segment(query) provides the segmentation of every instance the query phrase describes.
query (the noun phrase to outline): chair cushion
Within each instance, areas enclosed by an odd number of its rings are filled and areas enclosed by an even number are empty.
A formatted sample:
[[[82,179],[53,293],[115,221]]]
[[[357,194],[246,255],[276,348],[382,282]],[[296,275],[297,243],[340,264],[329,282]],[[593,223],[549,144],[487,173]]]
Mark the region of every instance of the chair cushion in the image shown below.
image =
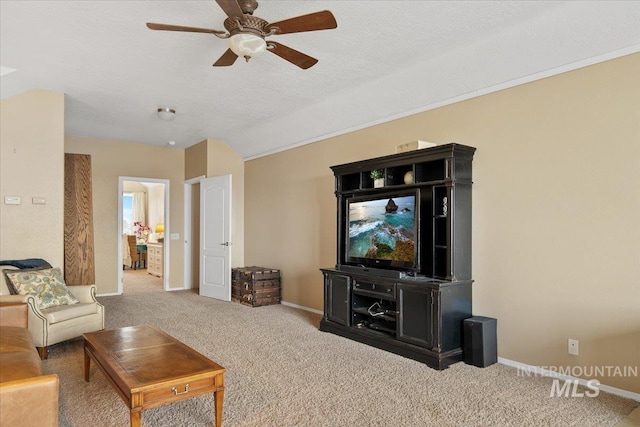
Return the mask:
[[[98,311],[98,307],[96,303],[80,303],[72,305],[65,305],[53,306],[49,308],[42,309],[42,313],[46,316],[49,323],[52,324],[79,317],[94,314]]]
[[[70,293],[64,282],[64,278],[60,269],[56,267],[51,269],[5,271],[5,274],[10,284],[18,294],[25,295],[34,295],[38,297],[39,308],[42,309],[54,306],[76,304],[80,301]]]

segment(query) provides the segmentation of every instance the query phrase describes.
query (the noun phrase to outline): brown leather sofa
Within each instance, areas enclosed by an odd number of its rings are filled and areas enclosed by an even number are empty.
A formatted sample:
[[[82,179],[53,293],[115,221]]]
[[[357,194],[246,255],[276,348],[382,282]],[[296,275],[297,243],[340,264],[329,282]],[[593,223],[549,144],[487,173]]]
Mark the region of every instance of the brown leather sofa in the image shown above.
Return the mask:
[[[28,317],[27,305],[18,303],[0,304],[0,426],[58,426],[59,379],[57,375],[45,375],[43,364],[36,349],[30,332],[27,327]]]

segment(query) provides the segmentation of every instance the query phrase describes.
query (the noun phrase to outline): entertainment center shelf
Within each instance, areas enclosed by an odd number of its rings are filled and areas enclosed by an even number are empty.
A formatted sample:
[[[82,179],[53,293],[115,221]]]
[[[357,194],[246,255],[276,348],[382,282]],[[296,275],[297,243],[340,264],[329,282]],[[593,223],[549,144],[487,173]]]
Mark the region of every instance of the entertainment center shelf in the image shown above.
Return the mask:
[[[374,181],[371,177],[371,170],[382,169],[384,178],[385,186],[407,185],[404,179],[406,174],[410,172],[414,175],[412,181],[419,184],[426,183],[443,182],[446,178],[446,164],[443,160],[433,162],[425,162],[417,164],[403,165],[395,167],[377,168],[356,173],[345,175],[341,178],[340,187],[340,191],[365,190],[374,188]]]
[[[454,179],[471,181],[471,158],[460,158],[452,157],[438,158],[442,153],[438,153],[442,147],[452,146],[454,150],[459,151],[469,147],[458,144],[449,144],[441,146],[409,152],[332,167],[332,169],[336,175],[336,192],[342,192],[374,189],[374,181],[371,177],[372,170],[382,170],[384,178],[384,187],[407,186],[428,184],[432,185],[441,184]],[[405,176],[410,171],[413,176],[411,184],[405,183]],[[420,158],[416,158],[418,152]]]
[[[333,333],[423,362],[436,369],[443,369],[462,358],[462,322],[472,315],[471,284],[471,207],[472,161],[475,148],[454,143],[331,167],[335,177],[335,193],[337,201],[337,260],[335,268],[323,269],[325,293],[325,313],[320,325],[321,330]],[[383,187],[375,186],[371,171],[382,171]]]

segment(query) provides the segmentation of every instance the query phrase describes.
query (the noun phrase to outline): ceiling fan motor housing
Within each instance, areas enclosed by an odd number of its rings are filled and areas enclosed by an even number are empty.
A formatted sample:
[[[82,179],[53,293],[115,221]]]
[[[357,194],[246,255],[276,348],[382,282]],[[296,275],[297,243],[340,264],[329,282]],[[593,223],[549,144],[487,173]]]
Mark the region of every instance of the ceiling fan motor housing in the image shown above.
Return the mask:
[[[254,34],[263,38],[269,34],[265,31],[265,27],[269,24],[266,20],[250,15],[244,15],[242,19],[230,18],[225,19],[224,24],[225,27],[231,36],[240,33],[249,33]]]

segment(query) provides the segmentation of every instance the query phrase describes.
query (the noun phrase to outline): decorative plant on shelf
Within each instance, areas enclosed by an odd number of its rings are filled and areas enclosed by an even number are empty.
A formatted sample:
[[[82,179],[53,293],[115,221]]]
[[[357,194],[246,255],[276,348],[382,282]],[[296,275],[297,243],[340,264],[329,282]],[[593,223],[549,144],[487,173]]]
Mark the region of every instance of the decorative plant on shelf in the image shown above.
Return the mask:
[[[374,182],[374,188],[379,188],[384,186],[384,173],[383,169],[377,169],[371,171],[370,175]]]
[[[380,179],[384,177],[384,171],[381,169],[375,169],[377,170],[372,170],[370,174],[371,178],[375,180],[378,179]]]

